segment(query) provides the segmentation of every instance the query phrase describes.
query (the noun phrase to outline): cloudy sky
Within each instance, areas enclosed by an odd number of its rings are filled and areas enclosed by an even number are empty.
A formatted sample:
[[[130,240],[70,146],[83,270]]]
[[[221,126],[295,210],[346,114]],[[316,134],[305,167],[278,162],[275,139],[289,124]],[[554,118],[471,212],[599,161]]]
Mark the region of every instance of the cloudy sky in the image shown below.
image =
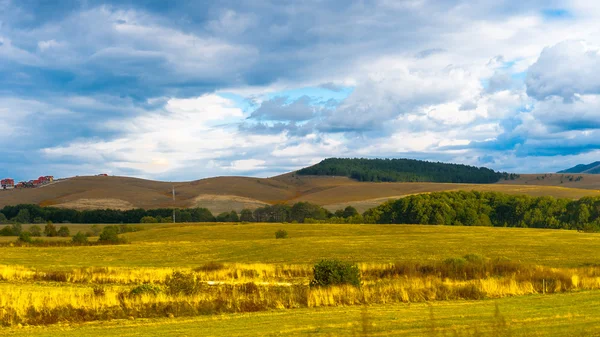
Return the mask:
[[[188,180],[217,175],[270,176],[307,166],[328,157],[402,157],[469,164],[514,172],[549,172],[600,159],[600,3],[594,1],[512,0],[474,1],[430,0],[296,1],[263,0],[193,1],[0,0],[0,172],[0,176],[26,180],[46,173],[61,177],[102,173],[166,180]]]

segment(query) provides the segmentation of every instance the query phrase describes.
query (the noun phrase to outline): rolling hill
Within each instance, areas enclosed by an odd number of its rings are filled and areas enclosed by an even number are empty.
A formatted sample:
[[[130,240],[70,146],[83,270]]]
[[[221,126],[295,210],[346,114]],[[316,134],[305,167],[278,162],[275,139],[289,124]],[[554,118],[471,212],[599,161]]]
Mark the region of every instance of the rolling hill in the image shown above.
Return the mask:
[[[600,174],[600,161],[596,161],[596,162],[590,164],[584,165],[586,164],[580,164],[568,169],[557,172],[560,173],[577,173],[596,174]]]
[[[76,209],[96,209],[113,208],[118,209],[176,207],[206,207],[215,214],[233,209],[239,211],[244,208],[256,208],[266,204],[306,201],[318,204],[332,210],[351,205],[362,211],[378,205],[387,200],[413,194],[441,191],[466,190],[491,191],[538,196],[546,195],[576,199],[586,196],[600,196],[600,175],[580,175],[584,178],[579,181],[571,181],[563,178],[562,184],[558,174],[550,175],[543,179],[539,177],[544,175],[523,175],[514,180],[504,180],[494,184],[463,184],[418,182],[418,183],[391,182],[387,183],[359,182],[346,177],[326,176],[303,176],[292,173],[270,178],[230,177],[219,177],[187,182],[172,183],[125,177],[103,177],[97,176],[68,178],[40,188],[18,190],[0,191],[0,207],[25,203]],[[172,200],[172,185],[176,191],[176,201]]]

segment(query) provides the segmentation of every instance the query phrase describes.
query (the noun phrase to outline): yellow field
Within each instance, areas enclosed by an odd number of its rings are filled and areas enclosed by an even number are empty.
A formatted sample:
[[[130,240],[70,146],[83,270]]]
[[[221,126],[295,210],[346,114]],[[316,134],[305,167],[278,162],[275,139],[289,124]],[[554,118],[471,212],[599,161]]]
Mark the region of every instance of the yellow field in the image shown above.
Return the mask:
[[[100,327],[86,323],[119,319],[136,322],[108,326],[115,336],[135,327],[140,328],[140,335],[178,335],[168,327],[179,327],[192,335],[198,333],[191,322],[204,322],[203,319],[184,320],[177,318],[201,316],[231,317],[211,327],[214,334],[263,335],[274,334],[271,325],[253,330],[235,330],[227,321],[257,323],[274,315],[289,319],[281,334],[330,334],[363,333],[364,323],[360,320],[343,326],[343,310],[359,313],[365,305],[373,323],[365,335],[386,335],[389,331],[397,335],[457,332],[471,337],[474,332],[465,330],[467,322],[475,317],[490,317],[490,321],[479,321],[481,331],[494,331],[494,304],[482,304],[494,300],[509,321],[502,327],[515,336],[519,326],[540,328],[544,335],[552,335],[552,319],[544,320],[545,327],[537,326],[525,316],[515,315],[515,307],[545,318],[558,304],[550,299],[543,303],[526,299],[532,296],[564,298],[571,304],[560,312],[579,322],[579,332],[588,332],[593,320],[579,316],[577,302],[588,301],[588,307],[600,307],[600,235],[561,230],[401,225],[217,224],[151,225],[142,231],[124,234],[132,243],[126,245],[65,247],[0,247],[0,324],[12,326],[3,331],[16,335],[26,332],[17,326],[50,326],[46,328],[27,327],[27,331],[52,335],[94,335]],[[362,284],[359,289],[352,286],[309,287],[314,262],[331,258],[358,263]],[[418,317],[427,317],[427,307],[418,303],[431,303],[444,320],[430,331]],[[422,309],[406,311],[401,321],[391,321],[388,312],[402,310],[409,304]],[[318,312],[331,313],[333,321],[326,323],[313,316]],[[273,233],[279,229],[287,230],[290,238],[278,240]],[[453,261],[468,254],[465,267],[456,268]],[[464,317],[450,315],[452,310],[464,311]],[[70,324],[66,332],[51,326]],[[314,317],[313,325],[299,316]],[[184,292],[172,292],[180,287]],[[569,322],[559,317],[563,325]]]

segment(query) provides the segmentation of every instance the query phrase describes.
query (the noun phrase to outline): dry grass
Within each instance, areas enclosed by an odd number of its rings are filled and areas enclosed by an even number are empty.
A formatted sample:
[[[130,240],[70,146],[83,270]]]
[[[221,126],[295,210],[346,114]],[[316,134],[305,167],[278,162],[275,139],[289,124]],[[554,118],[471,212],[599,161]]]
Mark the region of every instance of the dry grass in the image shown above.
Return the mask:
[[[430,265],[427,273],[418,275],[404,273],[395,265],[361,265],[362,287],[340,286],[309,288],[310,266],[230,265],[208,271],[164,268],[154,269],[91,268],[66,271],[41,271],[15,266],[1,266],[0,277],[4,282],[0,286],[0,323],[4,325],[31,324],[52,324],[60,322],[79,322],[125,318],[146,318],[172,316],[192,316],[236,312],[252,312],[279,309],[312,308],[320,307],[458,300],[475,300],[544,293],[548,294],[574,291],[600,289],[600,268],[561,269],[522,265],[514,263],[508,269],[506,261],[490,261],[475,265],[485,267],[481,274],[466,278],[459,272],[455,274],[449,273],[447,262]],[[134,292],[136,285],[152,284],[153,292]],[[178,275],[184,279],[173,284],[169,279]],[[10,291],[17,285],[20,291]]]
[[[191,205],[193,207],[200,207],[209,209],[215,215],[224,212],[228,212],[232,210],[239,212],[243,209],[254,209],[268,205],[268,204],[259,200],[231,195],[223,195],[203,194],[194,199]]]
[[[54,207],[82,210],[105,209],[109,209],[126,210],[134,208],[133,204],[127,201],[119,199],[111,198],[85,199],[83,198],[67,202],[55,204],[51,205]]]

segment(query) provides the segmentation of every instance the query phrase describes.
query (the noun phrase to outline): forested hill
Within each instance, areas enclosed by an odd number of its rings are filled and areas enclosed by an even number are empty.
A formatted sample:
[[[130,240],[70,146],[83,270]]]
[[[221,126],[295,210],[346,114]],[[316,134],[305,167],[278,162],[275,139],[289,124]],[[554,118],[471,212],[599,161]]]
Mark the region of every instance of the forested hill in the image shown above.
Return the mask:
[[[560,171],[557,173],[577,173],[596,174],[600,174],[600,161],[598,161],[593,163],[585,165],[586,164],[581,164],[565,170]]]
[[[497,172],[487,168],[456,164],[423,161],[410,159],[362,159],[328,158],[317,164],[297,171],[298,175],[312,175],[345,176],[359,181],[376,182],[433,182],[456,183],[494,183],[502,179],[515,179],[519,175]]]

